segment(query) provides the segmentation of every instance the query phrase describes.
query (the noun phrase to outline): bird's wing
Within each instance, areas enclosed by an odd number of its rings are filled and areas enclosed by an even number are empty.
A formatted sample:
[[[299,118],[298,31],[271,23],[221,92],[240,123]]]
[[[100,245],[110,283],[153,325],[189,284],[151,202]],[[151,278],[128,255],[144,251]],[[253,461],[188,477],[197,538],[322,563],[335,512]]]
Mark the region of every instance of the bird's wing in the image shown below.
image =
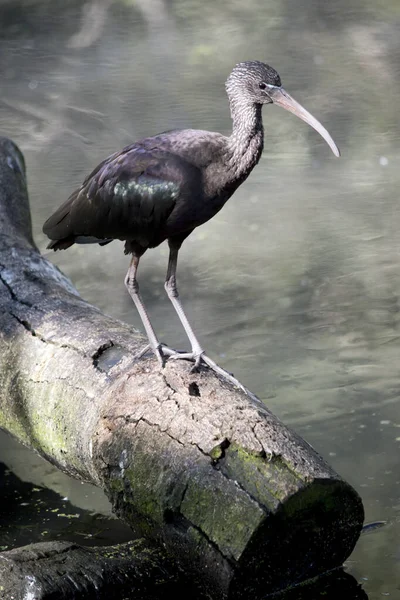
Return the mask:
[[[82,236],[90,236],[97,239],[125,239],[135,240],[144,247],[151,246],[157,240],[185,185],[185,178],[191,175],[190,171],[197,168],[185,162],[182,158],[166,151],[155,148],[146,148],[136,144],[108,157],[87,177],[81,187],[72,194],[69,198],[44,224],[43,231],[52,240],[73,240]]]

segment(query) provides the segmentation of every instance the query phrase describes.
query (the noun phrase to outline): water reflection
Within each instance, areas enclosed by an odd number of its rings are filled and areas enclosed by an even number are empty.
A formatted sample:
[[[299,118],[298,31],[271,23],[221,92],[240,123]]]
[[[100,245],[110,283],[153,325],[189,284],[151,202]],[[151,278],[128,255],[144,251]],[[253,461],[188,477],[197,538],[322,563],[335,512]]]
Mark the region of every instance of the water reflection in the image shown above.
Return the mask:
[[[368,600],[367,594],[352,576],[340,569],[337,569],[320,577],[315,580],[280,593],[273,594],[266,597],[272,600],[320,600],[322,597],[325,600],[336,600],[341,597],[351,600]]]
[[[117,519],[78,507],[69,501],[68,497],[62,497],[46,488],[34,486],[30,483],[22,481],[0,463],[0,485],[2,500],[0,515],[0,551],[4,551],[20,546],[46,541],[57,541],[67,540],[85,546],[98,546],[111,545],[117,538],[120,543],[132,540],[132,532],[129,527]],[[85,486],[84,493],[90,490],[90,486]]]
[[[254,58],[264,60],[279,70],[286,88],[326,125],[341,148],[343,157],[337,161],[316,134],[295,118],[271,106],[264,111],[266,137],[265,154],[252,176],[213,220],[196,231],[184,244],[180,258],[180,290],[190,319],[208,352],[262,397],[278,415],[304,435],[363,496],[368,520],[388,520],[392,525],[362,538],[347,567],[363,582],[371,600],[383,594],[398,595],[399,475],[400,416],[399,411],[400,218],[398,167],[400,130],[398,111],[400,49],[397,2],[388,0],[384,3],[325,3],[307,0],[300,5],[294,0],[204,3],[197,0],[101,1],[97,29],[86,30],[81,1],[26,3],[21,0],[0,6],[2,94],[0,112],[1,131],[19,143],[27,160],[35,238],[43,250],[42,223],[104,156],[137,138],[170,128],[189,126],[229,132],[230,118],[223,83],[235,61]],[[84,297],[107,312],[136,325],[141,325],[122,282],[128,265],[119,242],[103,248],[75,248],[51,257],[72,279]],[[163,247],[145,254],[140,271],[141,287],[159,336],[171,345],[187,348],[187,341],[163,291],[168,249]]]

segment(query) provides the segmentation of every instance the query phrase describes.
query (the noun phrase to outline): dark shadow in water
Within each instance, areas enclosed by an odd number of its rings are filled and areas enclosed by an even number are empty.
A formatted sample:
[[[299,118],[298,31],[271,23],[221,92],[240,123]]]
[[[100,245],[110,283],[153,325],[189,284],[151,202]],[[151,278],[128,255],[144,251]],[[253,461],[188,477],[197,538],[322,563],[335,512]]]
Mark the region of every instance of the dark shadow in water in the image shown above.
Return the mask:
[[[341,599],[346,600],[368,600],[367,594],[353,577],[342,569],[338,569],[322,576],[313,581],[276,594],[266,596],[266,599],[277,600],[337,600]]]
[[[0,462],[0,550],[5,550],[33,543],[57,540],[64,540],[74,542],[84,546],[98,546],[122,543],[133,539],[132,530],[121,521],[78,508],[49,489],[38,487],[22,481],[6,468],[4,464]]]

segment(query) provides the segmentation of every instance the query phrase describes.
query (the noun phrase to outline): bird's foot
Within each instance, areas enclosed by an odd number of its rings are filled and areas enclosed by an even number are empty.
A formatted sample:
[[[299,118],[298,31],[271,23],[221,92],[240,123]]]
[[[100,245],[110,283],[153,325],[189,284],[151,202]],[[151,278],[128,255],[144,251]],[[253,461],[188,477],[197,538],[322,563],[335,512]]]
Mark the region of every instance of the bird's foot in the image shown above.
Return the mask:
[[[148,351],[152,351],[156,357],[158,361],[161,368],[165,367],[166,360],[169,359],[177,360],[181,359],[195,362],[195,365],[193,366],[193,370],[198,368],[200,366],[202,353],[188,352],[182,352],[174,349],[162,343],[154,347],[148,344],[140,351],[135,355],[134,359],[139,359],[145,355]]]
[[[259,403],[262,402],[237,379],[230,373],[221,367],[214,361],[206,355],[204,351],[198,352],[193,351],[191,352],[180,352],[164,346],[162,348],[164,354],[168,356],[168,359],[175,360],[185,360],[195,362],[191,369],[191,373],[197,373],[202,365],[211,369],[218,375],[226,381],[245,392],[250,397]]]
[[[144,348],[134,355],[133,359],[137,360],[141,358],[150,350],[151,350],[151,345],[149,344],[147,344]]]
[[[161,343],[156,349],[155,353],[161,367],[164,368],[165,364],[168,359],[177,359],[194,360],[194,353],[190,353],[180,352],[166,345]]]
[[[185,360],[195,362],[191,369],[191,373],[198,372],[199,368],[201,364],[204,353],[203,351],[198,352],[194,351],[190,352],[180,352],[175,350],[167,357],[172,360]]]
[[[233,374],[227,371],[221,367],[204,353],[201,356],[201,361],[207,365],[210,368],[218,375],[236,387],[242,390],[245,394],[258,403],[262,403],[260,399],[246,388],[240,381],[233,376]]]
[[[180,352],[161,343],[157,350],[156,356],[160,355],[162,362],[160,362],[161,366],[164,367],[166,359],[177,360],[186,360],[194,363],[191,369],[191,373],[197,373],[202,365],[211,369],[218,375],[226,381],[245,392],[248,397],[252,398],[255,402],[261,403],[260,399],[251,392],[237,379],[232,374],[221,367],[214,361],[206,355],[204,351],[196,352],[197,351],[185,352]]]
[[[227,371],[221,367],[214,361],[205,354],[202,354],[202,361],[210,368],[224,379],[247,393],[247,390],[240,381],[233,376],[233,374]]]
[[[151,350],[156,357],[159,364],[161,368],[164,368],[166,360],[170,357],[176,355],[177,351],[163,344],[160,344],[154,347],[148,343],[141,351],[135,355],[135,359],[138,359],[144,356],[147,352]]]

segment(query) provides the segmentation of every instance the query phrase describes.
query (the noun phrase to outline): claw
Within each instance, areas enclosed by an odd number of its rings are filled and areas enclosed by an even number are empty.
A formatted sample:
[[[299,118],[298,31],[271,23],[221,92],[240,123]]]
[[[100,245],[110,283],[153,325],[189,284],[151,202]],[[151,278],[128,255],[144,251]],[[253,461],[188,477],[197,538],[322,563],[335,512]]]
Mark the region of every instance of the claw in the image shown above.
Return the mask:
[[[259,398],[251,392],[238,380],[230,373],[221,367],[211,359],[202,351],[201,353],[191,352],[180,352],[169,347],[161,343],[154,351],[163,369],[166,359],[171,360],[185,360],[194,362],[194,363],[189,372],[194,373],[198,372],[202,364],[210,369],[225,380],[232,384],[246,393],[246,395],[258,403],[262,404]]]
[[[254,394],[249,390],[238,380],[230,373],[221,367],[211,359],[205,354],[202,354],[201,358],[204,363],[216,373],[224,379],[236,387],[240,389],[249,397],[254,401],[260,404],[263,402]]]
[[[168,357],[169,360],[185,360],[189,361],[194,362],[191,372],[193,373],[198,371],[201,365],[204,353],[203,351],[199,353],[197,352],[182,352],[175,350],[161,344],[161,349],[164,355]]]
[[[164,368],[165,364],[165,358],[161,345],[157,347],[154,352],[161,368]]]
[[[186,360],[190,361],[195,362],[194,368],[195,367],[199,367],[199,366],[201,362],[202,354],[198,354],[191,352],[184,352],[186,353],[176,351],[168,357],[173,360]]]
[[[192,367],[190,371],[192,373],[198,373],[200,368],[201,364],[203,361],[204,352],[200,352],[202,353],[193,356],[193,361],[194,359],[195,363]]]
[[[153,351],[158,361],[161,368],[164,368],[167,359],[172,358],[177,354],[177,351],[163,344],[159,344]]]
[[[178,351],[164,344],[160,344],[160,349],[163,355],[169,358],[171,358],[177,354],[178,353],[179,355]]]

